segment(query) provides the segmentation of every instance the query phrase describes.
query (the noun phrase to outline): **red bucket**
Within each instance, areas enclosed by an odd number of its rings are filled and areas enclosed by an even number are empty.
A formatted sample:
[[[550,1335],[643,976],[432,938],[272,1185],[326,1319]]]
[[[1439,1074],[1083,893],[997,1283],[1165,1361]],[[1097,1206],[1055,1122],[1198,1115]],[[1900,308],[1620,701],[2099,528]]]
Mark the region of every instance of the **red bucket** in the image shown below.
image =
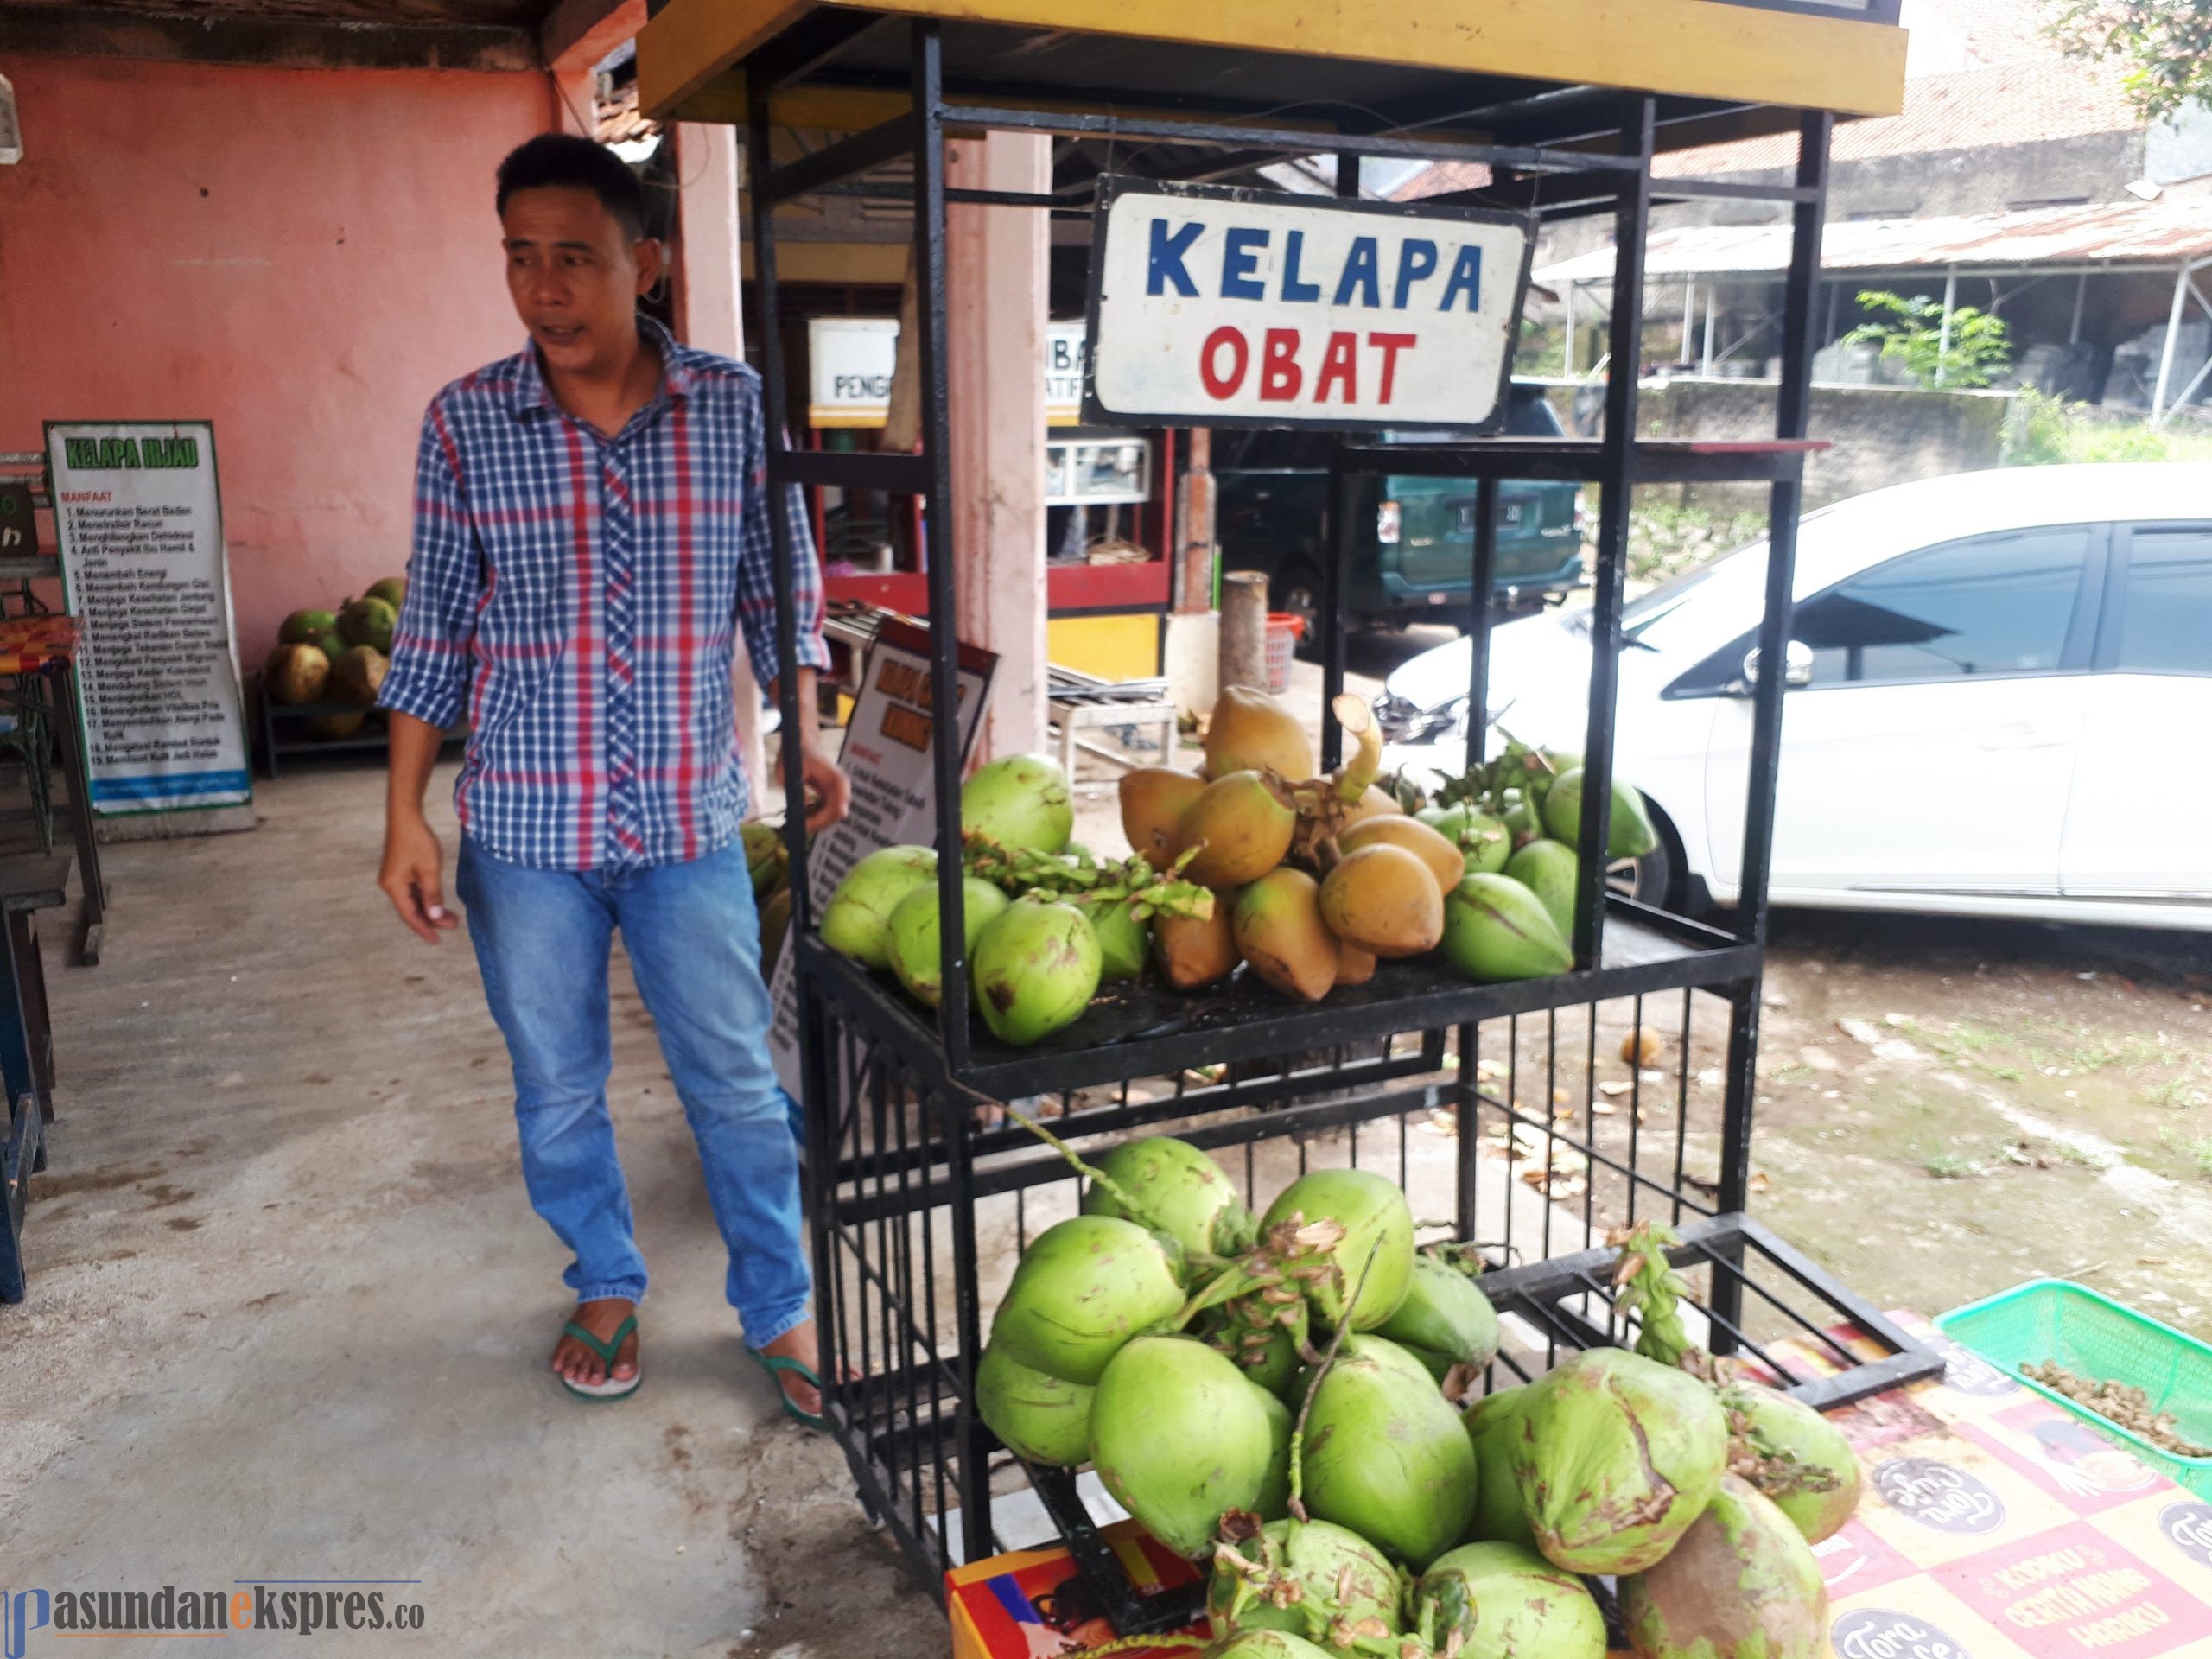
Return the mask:
[[[1305,619],[1294,613],[1269,613],[1267,619],[1266,663],[1268,690],[1277,696],[1287,691],[1296,647],[1305,630]]]

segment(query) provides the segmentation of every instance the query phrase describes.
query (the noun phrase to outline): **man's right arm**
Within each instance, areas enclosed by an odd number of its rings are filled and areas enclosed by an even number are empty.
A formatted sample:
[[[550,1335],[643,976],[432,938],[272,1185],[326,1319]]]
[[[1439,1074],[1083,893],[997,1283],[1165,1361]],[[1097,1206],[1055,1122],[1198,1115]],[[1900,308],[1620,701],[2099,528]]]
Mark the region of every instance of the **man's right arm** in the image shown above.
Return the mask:
[[[418,451],[412,550],[406,598],[394,631],[391,662],[378,701],[391,714],[385,846],[378,881],[404,924],[431,944],[458,921],[443,906],[441,848],[423,807],[444,730],[458,721],[465,706],[467,671],[483,577],[481,556],[467,518],[457,450],[437,403],[426,417]]]

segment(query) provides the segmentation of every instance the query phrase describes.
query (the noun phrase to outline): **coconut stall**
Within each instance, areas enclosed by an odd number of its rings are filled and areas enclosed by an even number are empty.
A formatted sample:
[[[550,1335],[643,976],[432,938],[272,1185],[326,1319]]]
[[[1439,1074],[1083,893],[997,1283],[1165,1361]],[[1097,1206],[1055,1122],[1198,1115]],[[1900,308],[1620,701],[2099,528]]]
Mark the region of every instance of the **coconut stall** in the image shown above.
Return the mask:
[[[1089,226],[1090,286],[1084,419],[1135,426],[1300,426],[1329,434],[1335,569],[1323,573],[1321,740],[1263,693],[1227,692],[1207,728],[1204,766],[1134,771],[1120,791],[1127,847],[1071,848],[1068,779],[1034,756],[998,759],[963,779],[980,671],[963,643],[953,513],[925,513],[928,625],[906,640],[927,744],[933,821],[836,871],[814,868],[797,823],[748,834],[791,983],[830,1423],[866,1504],[924,1580],[1056,1533],[1109,1624],[1124,1635],[1177,1629],[1210,1607],[1220,1654],[1603,1652],[1610,1627],[1643,1651],[1812,1653],[1826,1627],[1812,1548],[1850,1513],[1858,1469],[1822,1412],[1938,1370],[1935,1350],[1747,1216],[1776,761],[1788,633],[1828,141],[1836,116],[1895,109],[1904,68],[1894,1],[1564,0],[1454,18],[1329,5],[1099,8],[1063,0],[791,7],[742,0],[668,0],[640,37],[640,87],[657,116],[743,122],[769,406],[789,400],[777,317],[776,207],[820,192],[890,194],[912,203],[919,451],[842,454],[771,445],[772,480],[951,500],[947,206],[1017,207]],[[1466,480],[1474,499],[1473,591],[1488,593],[1502,480],[1572,480],[1599,491],[1585,739],[1577,754],[1532,748],[1470,717],[1463,768],[1445,778],[1391,776],[1372,709],[1345,690],[1341,593],[1358,480],[1382,473]],[[1736,695],[1751,708],[1738,908],[1718,925],[1674,913],[1606,880],[1666,832],[1615,771],[1613,710],[1631,492],[1689,480],[1760,483],[1772,503],[1764,613]],[[1642,264],[1653,202],[1694,195],[1783,201],[1795,226],[1771,441],[1719,446],[1639,436]],[[1538,226],[1609,216],[1616,263],[1602,431],[1592,440],[1496,436]],[[950,187],[946,140],[998,132],[1051,135],[1065,163],[1041,192]],[[1778,187],[1652,176],[1662,150],[1774,130],[1796,135],[1795,180]],[[1405,205],[1358,198],[1362,162],[1405,157],[1470,163],[1467,189]],[[1199,1581],[1148,1594],[1098,1520],[1120,1510]],[[1210,181],[1314,154],[1335,157],[1335,198]],[[1476,623],[1466,708],[1488,711],[1486,626]],[[772,131],[807,124],[836,135],[779,160]],[[784,730],[798,728],[786,626]]]

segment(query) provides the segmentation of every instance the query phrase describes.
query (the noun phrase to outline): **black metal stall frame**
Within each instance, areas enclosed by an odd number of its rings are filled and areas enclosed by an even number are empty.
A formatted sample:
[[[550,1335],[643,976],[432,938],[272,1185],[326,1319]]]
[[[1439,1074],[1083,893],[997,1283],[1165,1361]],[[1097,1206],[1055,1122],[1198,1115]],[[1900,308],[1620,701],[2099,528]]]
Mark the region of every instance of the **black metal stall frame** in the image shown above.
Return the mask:
[[[1759,1357],[1801,1397],[1830,1407],[1938,1370],[1936,1356],[1746,1215],[1782,676],[1757,677],[1738,911],[1728,927],[1700,923],[1608,892],[1603,881],[1630,493],[1637,486],[1713,480],[1765,482],[1772,506],[1760,660],[1778,663],[1789,630],[1811,358],[1811,316],[1833,116],[1802,113],[1794,181],[1777,187],[1653,178],[1665,99],[1624,93],[1605,142],[1510,143],[1144,116],[1039,106],[1035,80],[995,82],[976,65],[988,26],[839,10],[810,14],[745,60],[750,206],[768,408],[786,406],[777,274],[777,206],[826,189],[903,195],[910,187],[851,182],[911,157],[923,445],[919,454],[810,452],[771,440],[772,481],[925,495],[931,697],[955,708],[957,642],[947,378],[946,216],[950,205],[1080,210],[1082,188],[1033,194],[949,188],[946,137],[1015,130],[1195,160],[1186,176],[1333,149],[1346,192],[1367,156],[1477,161],[1491,183],[1455,198],[1554,217],[1610,213],[1618,245],[1604,431],[1597,440],[1470,439],[1414,448],[1341,442],[1333,460],[1337,556],[1325,579],[1321,649],[1329,694],[1344,682],[1339,592],[1351,538],[1344,507],[1355,477],[1382,471],[1476,480],[1475,592],[1487,593],[1500,479],[1573,479],[1600,488],[1573,969],[1550,980],[1479,986],[1423,961],[1385,963],[1371,982],[1300,1007],[1241,979],[1192,996],[1141,983],[1111,988],[1070,1031],[1017,1051],[972,1027],[961,928],[942,929],[943,1003],[932,1018],[815,937],[799,814],[788,814],[812,1232],[823,1339],[826,1414],[868,1510],[886,1523],[925,1583],[999,1548],[995,1507],[1026,1478],[1122,1630],[1159,1630],[1191,1616],[1188,1598],[1140,1599],[1096,1532],[1071,1473],[1017,1465],[973,1409],[973,1367],[984,1341],[985,1275],[1073,1199],[1074,1176],[990,1103],[1035,1099],[1071,1143],[1095,1146],[1163,1127],[1217,1154],[1254,1190],[1268,1161],[1323,1160],[1391,1157],[1401,1182],[1443,1181],[1454,1236],[1483,1242],[1496,1266],[1485,1281],[1514,1339],[1494,1374],[1502,1386],[1577,1348],[1626,1337],[1606,1281],[1608,1229],[1649,1216],[1672,1224],[1710,1345]],[[1773,441],[1727,446],[1645,442],[1636,428],[1643,251],[1654,200],[1695,194],[1783,200],[1794,224]],[[771,98],[866,41],[854,84],[899,86],[907,112],[781,163],[772,154]],[[1599,1028],[1639,1031],[1676,1009],[1672,1076],[1643,1065],[1599,1088]],[[799,732],[789,531],[775,514],[783,733]],[[932,746],[938,848],[958,848],[960,759],[952,721],[938,721]],[[1483,758],[1488,652],[1484,623],[1473,632],[1468,760]],[[1719,1051],[1718,1117],[1705,1120],[1692,1049]],[[962,914],[959,860],[942,856],[937,878],[945,915]],[[969,53],[948,97],[947,38]],[[1342,734],[1325,725],[1325,766],[1336,761]]]

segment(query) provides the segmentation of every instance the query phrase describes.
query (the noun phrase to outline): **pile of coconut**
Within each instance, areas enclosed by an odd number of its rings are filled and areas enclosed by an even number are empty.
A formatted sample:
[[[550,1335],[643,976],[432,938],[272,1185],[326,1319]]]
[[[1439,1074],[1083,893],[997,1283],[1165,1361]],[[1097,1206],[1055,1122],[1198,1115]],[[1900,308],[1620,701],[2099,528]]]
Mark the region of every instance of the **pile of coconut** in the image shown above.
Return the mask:
[[[1608,1629],[1592,1585],[1610,1580],[1628,1642],[1646,1659],[1808,1659],[1823,1651],[1827,1599],[1812,1548],[1849,1519],[1859,1493],[1859,1464],[1841,1433],[1815,1410],[1756,1382],[1731,1377],[1684,1337],[1668,1233],[1648,1224],[1618,1237],[1618,1306],[1638,1347],[1580,1351],[1529,1382],[1489,1391],[1499,1326],[1465,1247],[1415,1248],[1416,1225],[1399,1187],[1371,1171],[1317,1170],[1287,1185],[1255,1222],[1218,1165],[1188,1143],[1155,1136],[1118,1147],[1092,1166],[1081,1213],[1042,1232],[1022,1255],[976,1370],[976,1407],[1005,1446],[1035,1465],[1092,1466],[1107,1489],[1161,1544],[1209,1565],[1210,1658],[1602,1659]]]

